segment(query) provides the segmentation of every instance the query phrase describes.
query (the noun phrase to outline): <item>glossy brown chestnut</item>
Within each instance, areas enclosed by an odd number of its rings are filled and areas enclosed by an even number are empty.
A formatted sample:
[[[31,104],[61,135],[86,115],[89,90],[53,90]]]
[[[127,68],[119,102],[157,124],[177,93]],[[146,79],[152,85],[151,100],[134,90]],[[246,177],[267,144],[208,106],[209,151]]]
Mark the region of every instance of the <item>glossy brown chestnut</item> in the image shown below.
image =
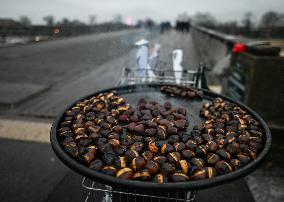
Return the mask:
[[[232,172],[232,166],[231,168],[230,164],[225,161],[222,160],[220,161],[215,164],[215,168],[216,170],[219,174],[225,174],[231,172]]]
[[[222,159],[229,160],[231,159],[231,155],[224,149],[220,149],[216,152]]]
[[[175,171],[175,167],[171,164],[167,163],[165,163],[161,165],[161,173],[167,176],[169,174],[173,173]]]
[[[114,161],[114,165],[118,168],[120,169],[123,168],[127,167],[127,162],[125,157],[121,156],[117,157],[116,157]]]
[[[212,167],[205,167],[207,177],[210,178],[212,178],[216,176],[217,174],[216,169]]]
[[[208,155],[206,161],[207,159],[207,164],[210,165],[215,165],[220,159],[220,157],[216,154],[212,153]]]
[[[205,179],[207,176],[205,168],[199,168],[201,169],[197,169],[191,176],[192,179],[194,180],[198,180]]]
[[[184,173],[180,172],[176,172],[172,174],[171,177],[172,181],[175,182],[184,182],[189,180],[189,177]]]
[[[148,170],[146,169],[143,170],[138,172],[137,172],[134,174],[133,179],[141,181],[149,181],[151,178],[151,176]]]
[[[189,150],[183,150],[182,153],[183,158],[189,160],[191,160],[194,156],[195,158],[195,153],[193,151]]]
[[[154,159],[154,161],[158,163],[160,165],[161,165],[166,162],[167,158],[166,160],[166,157],[162,156],[155,156]]]
[[[230,164],[233,170],[237,170],[240,166],[240,160],[236,159],[231,159]]]
[[[132,149],[128,150],[125,152],[125,157],[127,161],[132,161],[134,158],[139,156],[138,152]]]
[[[146,151],[142,153],[142,155],[146,161],[150,161],[153,160],[153,153],[149,151]]]
[[[117,171],[115,167],[111,166],[105,166],[102,168],[102,172],[108,175],[115,176],[116,175],[116,171]]]
[[[181,160],[181,154],[178,152],[172,152],[167,155],[167,160],[172,163],[175,163],[179,162],[180,158]]]
[[[205,163],[203,159],[199,158],[193,158],[191,161],[191,163],[195,166],[200,167],[204,167],[205,165]]]
[[[144,158],[140,156],[136,157],[132,160],[131,166],[134,171],[136,171],[144,169],[146,163]]]
[[[109,138],[108,143],[114,147],[119,147],[120,145],[120,141],[116,139],[110,139]]]
[[[207,147],[209,152],[216,152],[218,150],[218,146],[216,142],[212,141],[211,141],[207,143]]]
[[[188,140],[185,144],[186,147],[191,150],[195,150],[197,146],[198,146],[196,142],[192,140]]]
[[[132,179],[133,175],[133,173],[132,169],[126,167],[121,169],[117,172],[116,177],[123,179],[127,179],[128,180]]]
[[[186,173],[184,174],[188,173],[188,172],[190,168],[190,163],[186,160],[181,160],[179,161],[179,165],[181,168],[183,173]]]
[[[158,163],[157,163],[154,161],[147,161],[146,164],[145,168],[148,169],[151,174],[155,174],[159,171],[159,167]]]

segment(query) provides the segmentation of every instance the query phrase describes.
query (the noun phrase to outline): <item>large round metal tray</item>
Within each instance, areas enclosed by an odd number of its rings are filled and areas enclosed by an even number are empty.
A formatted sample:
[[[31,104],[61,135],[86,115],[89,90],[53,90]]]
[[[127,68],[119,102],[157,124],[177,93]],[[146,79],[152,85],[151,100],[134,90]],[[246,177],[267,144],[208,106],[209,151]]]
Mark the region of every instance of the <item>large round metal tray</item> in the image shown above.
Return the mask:
[[[151,189],[153,191],[169,191],[196,190],[210,187],[221,184],[230,182],[246,175],[255,170],[267,155],[270,149],[272,140],[270,131],[267,125],[264,121],[258,114],[248,107],[241,103],[224,96],[205,90],[204,90],[204,98],[191,100],[177,97],[170,97],[160,92],[160,84],[139,84],[137,85],[130,85],[111,88],[95,92],[91,95],[87,96],[81,99],[87,98],[99,93],[115,90],[120,95],[124,97],[131,104],[136,104],[140,98],[144,98],[154,100],[163,103],[166,101],[170,101],[173,105],[186,107],[188,110],[188,115],[189,125],[188,130],[191,130],[194,125],[202,123],[203,119],[199,115],[199,111],[203,103],[210,101],[217,97],[220,97],[231,102],[235,102],[240,106],[248,111],[256,120],[260,122],[263,130],[264,146],[262,150],[255,159],[238,170],[224,175],[218,176],[214,178],[201,180],[176,183],[169,183],[159,184],[151,182],[146,182],[130,180],[124,180],[114,177],[92,170],[81,164],[74,159],[65,152],[59,141],[59,132],[60,123],[66,110],[70,109],[71,106],[75,105],[76,101],[68,106],[66,108],[62,113],[60,113],[54,122],[50,134],[51,144],[56,155],[69,167],[80,174],[97,182],[119,188],[124,187],[128,189],[143,190]]]

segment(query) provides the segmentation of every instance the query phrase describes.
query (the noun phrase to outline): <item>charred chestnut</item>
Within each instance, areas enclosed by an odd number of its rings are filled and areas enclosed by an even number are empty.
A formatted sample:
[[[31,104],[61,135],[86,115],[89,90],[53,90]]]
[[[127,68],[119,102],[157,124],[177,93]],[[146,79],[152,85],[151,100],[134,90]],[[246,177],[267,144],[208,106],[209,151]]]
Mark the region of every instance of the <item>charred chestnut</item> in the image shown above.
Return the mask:
[[[125,157],[127,159],[125,160],[132,161],[134,158],[139,156],[138,152],[132,149],[129,149],[131,150],[127,150],[125,153]]]
[[[169,174],[174,172],[175,171],[175,167],[171,164],[167,163],[163,163],[165,164],[162,164],[161,169],[161,173],[167,176]]]
[[[151,174],[156,174],[159,170],[159,165],[154,161],[147,161],[146,166],[145,165],[146,169],[148,169]]]
[[[128,180],[132,179],[133,175],[133,171],[129,168],[125,167],[127,168],[123,168],[118,171],[116,175],[116,177],[123,179],[127,179]]]
[[[240,166],[240,160],[236,159],[231,159],[230,164],[233,170],[237,170]]]
[[[175,182],[184,182],[189,180],[189,177],[184,173],[180,172],[176,172],[172,174],[171,177],[172,181]]]
[[[97,159],[95,160],[94,161],[90,163],[89,168],[94,169],[92,170],[100,171],[101,170],[103,166],[103,162],[101,160]]]
[[[131,166],[135,171],[144,169],[145,165],[145,163],[146,163],[144,158],[140,156],[136,157],[132,160]]]
[[[166,162],[167,158],[166,160],[166,157],[162,156],[155,156],[154,159],[154,161],[158,163],[160,165],[161,165]]]
[[[220,157],[216,154],[212,153],[208,155],[206,161],[207,159],[207,164],[210,165],[215,165],[220,159]]]
[[[167,160],[172,163],[176,163],[179,162],[180,158],[181,160],[181,154],[177,152],[172,152],[167,155]]]
[[[195,155],[195,153],[193,151],[189,150],[183,150],[182,153],[183,158],[189,160],[191,160]]]
[[[114,161],[114,164],[117,168],[122,169],[120,168],[125,168],[127,166],[127,162],[125,157],[124,157],[118,156],[120,157],[116,157]]]
[[[115,167],[111,166],[105,166],[102,168],[102,172],[108,175],[115,176],[116,175],[116,171],[117,171]]]
[[[231,159],[231,155],[225,150],[224,149],[220,149],[216,152],[222,159],[229,160]]]
[[[142,153],[142,155],[146,161],[149,161],[153,159],[153,155],[152,152],[148,151],[146,151]]]
[[[151,178],[151,176],[148,170],[146,169],[143,170],[138,172],[137,172],[134,174],[133,179],[141,181],[149,181]]]
[[[216,169],[212,167],[206,167],[205,170],[206,170],[206,174],[208,178],[212,178],[216,176],[217,174]]]
[[[181,168],[183,173],[188,173],[189,169],[190,169],[190,165],[188,161],[186,160],[180,160],[179,163],[180,168]]]
[[[163,154],[171,152],[174,150],[172,146],[170,144],[164,143],[163,143],[160,150],[161,154]]]
[[[232,166],[231,168],[230,164],[225,161],[222,160],[220,161],[215,164],[215,168],[216,170],[219,174],[225,174],[231,172],[232,172]]]
[[[198,180],[205,179],[207,177],[206,170],[203,168],[199,168],[201,169],[198,169],[194,172],[193,173],[191,176],[192,179],[194,180]]]
[[[195,166],[200,167],[204,167],[205,165],[205,163],[203,159],[199,158],[193,158],[191,161],[191,163]]]

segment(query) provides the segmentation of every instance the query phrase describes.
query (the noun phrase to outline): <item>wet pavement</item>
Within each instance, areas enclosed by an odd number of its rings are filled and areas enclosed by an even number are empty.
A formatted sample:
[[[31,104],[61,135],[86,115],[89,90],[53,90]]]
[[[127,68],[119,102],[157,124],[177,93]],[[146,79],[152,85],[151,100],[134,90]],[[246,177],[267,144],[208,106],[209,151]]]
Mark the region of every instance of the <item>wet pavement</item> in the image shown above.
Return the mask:
[[[45,91],[27,93],[22,91],[21,97],[15,93],[10,93],[9,97],[14,94],[20,97],[16,105],[0,104],[0,158],[1,162],[0,171],[2,178],[0,182],[0,199],[5,202],[16,201],[81,201],[85,196],[85,191],[76,192],[80,187],[80,176],[72,172],[59,161],[51,149],[49,142],[49,131],[52,121],[57,114],[73,101],[100,89],[115,86],[120,78],[122,67],[135,65],[135,51],[132,43],[148,34],[139,30],[117,32],[77,37],[44,42],[38,44],[4,48],[0,49],[0,81],[7,85],[0,85],[0,91],[7,93],[15,91],[15,84],[43,86]],[[281,131],[273,131],[273,148],[268,158],[257,171],[251,174],[243,180],[232,183],[226,190],[222,186],[207,190],[198,195],[197,201],[254,201],[269,201],[273,202],[284,201],[284,161],[282,156],[284,148],[281,144],[284,140],[281,135]],[[150,39],[151,43],[161,43],[162,47],[160,58],[171,69],[171,52],[175,49],[184,49],[184,55],[183,68],[188,69],[195,69],[200,61],[199,56],[196,51],[190,35],[172,32],[161,35],[153,35]],[[225,191],[226,197],[221,197]],[[69,190],[70,194],[66,194]]]

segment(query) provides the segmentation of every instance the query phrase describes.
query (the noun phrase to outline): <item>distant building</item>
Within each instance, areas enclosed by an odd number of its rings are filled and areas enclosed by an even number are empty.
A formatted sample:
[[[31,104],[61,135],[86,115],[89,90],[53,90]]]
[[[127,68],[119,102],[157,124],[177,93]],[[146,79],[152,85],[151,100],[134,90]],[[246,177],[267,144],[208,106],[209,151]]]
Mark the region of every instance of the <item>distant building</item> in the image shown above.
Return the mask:
[[[24,33],[24,30],[22,24],[14,20],[10,19],[0,18],[0,36],[2,41],[5,41],[5,37],[11,35],[20,35]]]
[[[0,27],[17,27],[22,26],[21,23],[18,22],[14,20],[10,19],[0,19]]]

